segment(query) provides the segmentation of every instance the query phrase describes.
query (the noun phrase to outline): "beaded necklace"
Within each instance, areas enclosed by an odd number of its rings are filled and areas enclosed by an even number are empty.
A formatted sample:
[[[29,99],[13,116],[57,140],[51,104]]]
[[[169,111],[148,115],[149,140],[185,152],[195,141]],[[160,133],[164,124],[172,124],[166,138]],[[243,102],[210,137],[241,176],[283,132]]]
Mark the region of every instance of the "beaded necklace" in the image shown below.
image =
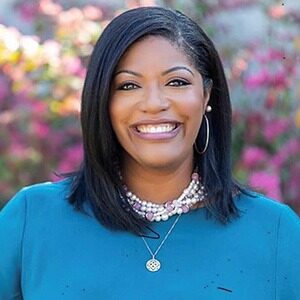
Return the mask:
[[[136,195],[130,191],[126,185],[123,185],[124,189],[126,192],[126,198],[128,202],[136,213],[150,221],[165,221],[169,219],[172,215],[186,213],[197,203],[204,200],[206,196],[205,190],[203,185],[201,184],[198,173],[194,172],[191,177],[191,180],[188,186],[177,199],[170,200],[163,204],[159,204],[144,200],[142,200]]]

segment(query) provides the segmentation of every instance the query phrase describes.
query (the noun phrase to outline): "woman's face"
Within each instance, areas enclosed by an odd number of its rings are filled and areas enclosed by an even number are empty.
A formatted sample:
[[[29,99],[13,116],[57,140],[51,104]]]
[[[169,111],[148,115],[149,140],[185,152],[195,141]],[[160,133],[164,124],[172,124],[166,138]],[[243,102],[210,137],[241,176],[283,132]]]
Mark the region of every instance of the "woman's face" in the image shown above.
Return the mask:
[[[165,38],[156,36],[148,36],[132,45],[120,60],[111,86],[110,117],[113,129],[119,142],[124,150],[123,159],[126,164],[136,164],[148,168],[165,168],[178,166],[185,162],[189,163],[193,158],[193,146],[201,124],[206,105],[209,99],[209,93],[204,92],[201,74],[196,69],[185,54]]]

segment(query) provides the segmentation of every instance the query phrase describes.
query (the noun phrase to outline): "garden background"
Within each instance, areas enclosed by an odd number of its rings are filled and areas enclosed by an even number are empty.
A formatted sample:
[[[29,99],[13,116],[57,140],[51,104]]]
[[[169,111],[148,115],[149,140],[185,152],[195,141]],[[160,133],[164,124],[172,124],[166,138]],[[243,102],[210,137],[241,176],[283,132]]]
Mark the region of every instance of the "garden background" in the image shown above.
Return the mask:
[[[2,0],[0,6],[0,207],[19,189],[23,186],[42,181],[59,180],[55,173],[68,172],[76,169],[82,158],[81,134],[79,120],[80,97],[87,64],[93,45],[105,26],[114,16],[127,9],[139,6],[156,5],[167,6],[181,10],[198,22],[214,41],[221,55],[230,87],[233,106],[233,168],[236,178],[273,198],[288,204],[300,213],[300,2],[296,0],[237,0],[167,1],[144,0],[112,1],[90,0],[86,1],[74,0],[70,1],[38,0],[16,1]]]

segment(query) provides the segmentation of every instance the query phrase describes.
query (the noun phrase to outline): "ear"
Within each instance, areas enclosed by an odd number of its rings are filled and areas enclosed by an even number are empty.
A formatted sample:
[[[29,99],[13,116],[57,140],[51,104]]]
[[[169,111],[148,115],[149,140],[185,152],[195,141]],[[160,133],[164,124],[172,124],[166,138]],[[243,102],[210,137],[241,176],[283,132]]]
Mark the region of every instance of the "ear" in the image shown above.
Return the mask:
[[[212,88],[212,79],[209,85],[208,83],[205,88],[204,86],[204,108],[205,110],[207,106],[210,99],[211,92]]]

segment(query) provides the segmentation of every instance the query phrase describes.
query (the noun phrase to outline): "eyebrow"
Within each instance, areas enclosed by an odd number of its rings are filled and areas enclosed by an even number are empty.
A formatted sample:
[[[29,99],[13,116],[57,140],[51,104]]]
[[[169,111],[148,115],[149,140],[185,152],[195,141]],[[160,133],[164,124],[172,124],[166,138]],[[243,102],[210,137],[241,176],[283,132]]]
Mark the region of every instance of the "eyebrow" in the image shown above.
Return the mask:
[[[194,73],[188,68],[184,66],[176,66],[174,67],[173,67],[163,72],[162,75],[165,75],[172,72],[179,70],[185,70],[192,74],[194,77]]]
[[[115,76],[119,75],[121,73],[127,73],[138,77],[142,77],[142,74],[138,73],[134,71],[123,69],[122,69],[118,71],[113,75]]]
[[[179,70],[185,70],[192,74],[194,77],[194,73],[188,68],[184,66],[175,66],[163,72],[162,71],[162,75],[165,75],[172,72]],[[137,72],[125,69],[120,69],[122,70],[117,71],[114,76],[116,76],[120,74],[121,73],[127,73],[131,75],[133,75],[139,77],[143,77],[142,74],[141,74]]]

